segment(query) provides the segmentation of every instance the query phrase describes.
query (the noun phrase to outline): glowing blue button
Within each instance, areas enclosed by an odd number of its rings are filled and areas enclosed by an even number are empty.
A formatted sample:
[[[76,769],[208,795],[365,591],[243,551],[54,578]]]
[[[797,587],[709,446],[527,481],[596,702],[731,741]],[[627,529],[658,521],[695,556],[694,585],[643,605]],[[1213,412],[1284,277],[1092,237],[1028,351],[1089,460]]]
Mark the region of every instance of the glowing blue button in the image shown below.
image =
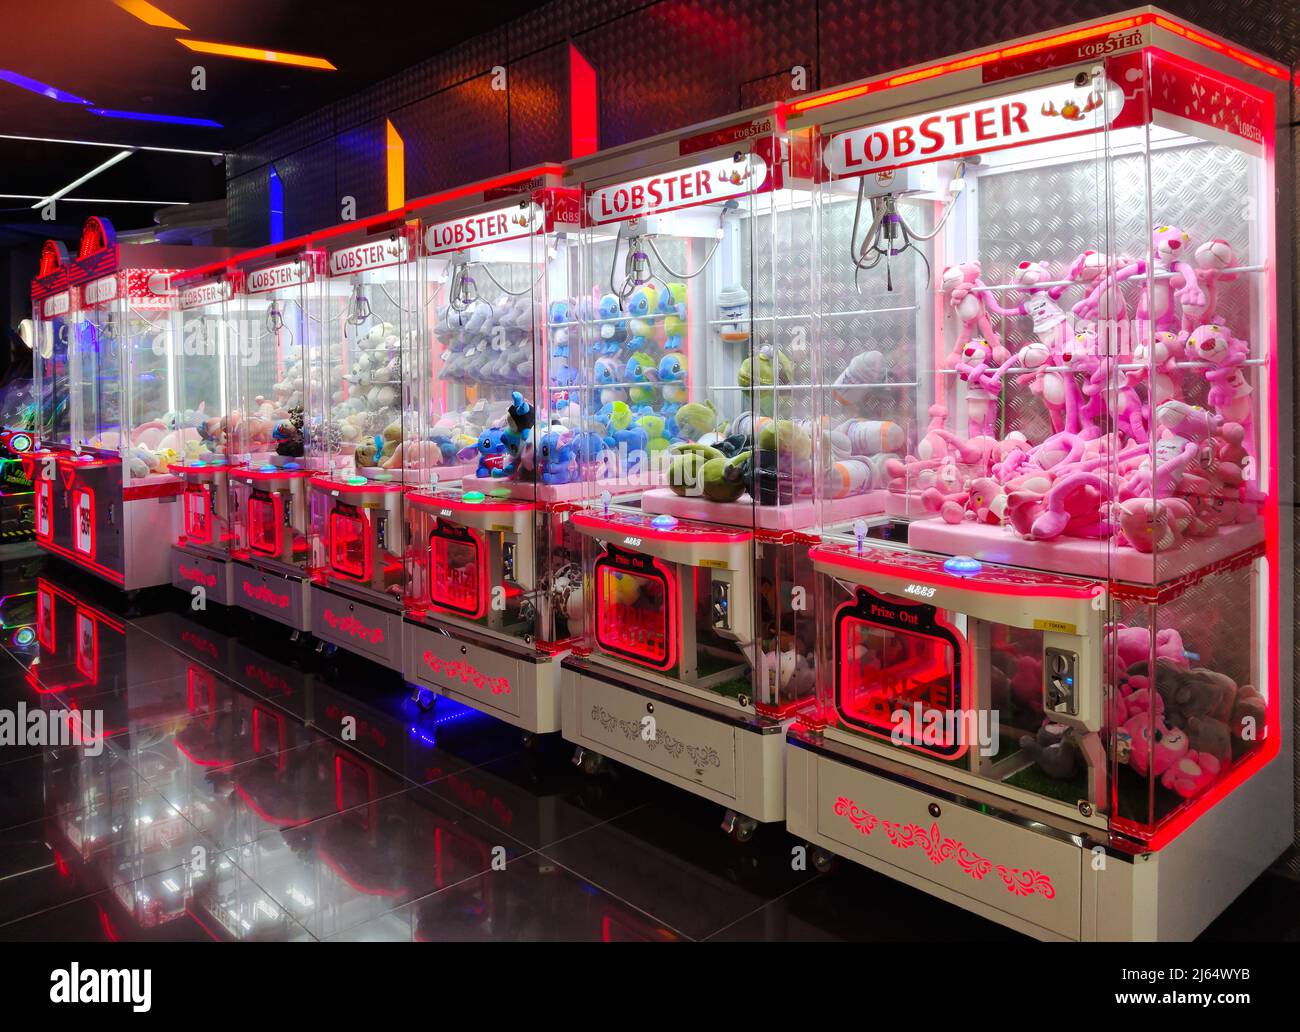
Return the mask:
[[[677,526],[679,521],[673,516],[664,514],[654,517],[651,521],[651,525],[658,529],[671,529]]]
[[[974,576],[982,572],[982,563],[970,556],[956,556],[944,561],[944,569],[947,573],[962,577]]]
[[[273,473],[278,471],[280,467],[273,464],[265,464],[260,467],[260,472]]]
[[[300,468],[300,464],[293,462],[288,462],[283,464],[280,468],[287,470],[295,470]]]

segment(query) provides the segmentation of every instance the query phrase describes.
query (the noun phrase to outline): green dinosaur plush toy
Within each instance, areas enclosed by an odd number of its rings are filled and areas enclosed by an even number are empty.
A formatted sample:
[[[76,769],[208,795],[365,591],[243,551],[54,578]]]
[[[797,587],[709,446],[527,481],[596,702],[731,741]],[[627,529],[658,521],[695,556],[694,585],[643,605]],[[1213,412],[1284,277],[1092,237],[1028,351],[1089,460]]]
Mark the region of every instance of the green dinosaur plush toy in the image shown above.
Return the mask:
[[[692,402],[682,405],[677,411],[674,416],[678,436],[687,441],[697,441],[705,435],[713,431],[717,425],[717,414],[712,402],[706,400],[704,403]]]
[[[773,364],[772,348],[761,348],[756,357],[747,358],[743,361],[737,375],[738,384],[742,387],[772,388],[777,382],[776,373],[779,372],[779,384],[788,385],[793,381],[793,363],[784,353],[776,352],[776,365]],[[770,417],[774,412],[776,390],[756,390],[759,412]]]
[[[667,484],[679,497],[698,496],[702,493],[703,469],[706,463],[712,460],[725,458],[722,452],[706,445],[689,443],[674,445],[670,450],[671,459],[667,472]]]
[[[721,502],[735,502],[745,491],[747,486],[746,482],[750,464],[750,453],[746,451],[729,458],[721,456],[707,460],[701,468],[704,495],[712,501]]]
[[[760,452],[774,452],[787,455],[797,462],[805,462],[812,454],[812,438],[802,427],[790,420],[776,420],[763,425],[759,430],[757,446]]]

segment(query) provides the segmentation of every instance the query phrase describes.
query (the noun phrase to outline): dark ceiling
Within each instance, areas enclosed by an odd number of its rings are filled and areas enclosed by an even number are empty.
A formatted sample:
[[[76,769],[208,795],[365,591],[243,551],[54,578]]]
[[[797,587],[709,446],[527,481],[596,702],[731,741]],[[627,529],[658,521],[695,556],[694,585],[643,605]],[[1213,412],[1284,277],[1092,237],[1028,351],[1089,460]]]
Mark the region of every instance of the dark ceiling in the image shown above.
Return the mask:
[[[94,102],[95,107],[215,120],[222,128],[172,125],[95,116],[81,103],[62,103],[0,80],[0,134],[223,152],[234,149],[269,130],[396,73],[542,3],[501,2],[450,6],[395,3],[384,0],[225,0],[158,0],[154,5],[190,31],[150,26],[109,0],[0,0],[0,68]],[[68,196],[198,202],[224,196],[224,163],[220,157],[137,151]],[[48,195],[115,155],[107,148],[0,139],[0,194]],[[152,224],[153,206],[59,203],[56,224],[42,221],[31,200],[0,198],[0,247],[71,232],[89,213],[105,213],[123,230]],[[324,57],[338,68],[328,71],[195,53],[176,42],[177,36]],[[206,71],[206,91],[192,89],[193,69],[200,64]]]

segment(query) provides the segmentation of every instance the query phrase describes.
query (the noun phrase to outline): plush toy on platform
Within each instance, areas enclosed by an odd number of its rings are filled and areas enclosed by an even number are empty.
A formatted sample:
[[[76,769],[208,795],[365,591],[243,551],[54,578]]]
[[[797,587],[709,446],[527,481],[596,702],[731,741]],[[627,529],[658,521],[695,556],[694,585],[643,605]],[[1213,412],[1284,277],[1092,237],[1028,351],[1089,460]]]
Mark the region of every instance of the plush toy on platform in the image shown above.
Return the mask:
[[[1086,250],[1076,258],[1067,271],[1067,277],[1088,289],[1091,302],[1086,305],[1081,301],[1074,306],[1074,314],[1095,334],[1099,354],[1124,359],[1131,353],[1131,323],[1125,298],[1113,276],[1117,270],[1131,264],[1131,259],[1123,256],[1112,256],[1093,250]],[[1079,315],[1080,306],[1086,311],[1092,311],[1093,315],[1086,319]]]
[[[778,351],[774,353],[772,347],[762,347],[756,356],[744,358],[737,375],[738,385],[744,388],[759,388],[753,392],[757,395],[758,409],[763,415],[773,416],[777,391],[772,388],[777,384],[788,386],[793,382],[793,364],[787,355]]]
[[[946,362],[947,368],[954,368],[961,357],[966,343],[976,337],[999,347],[1001,343],[989,316],[984,293],[986,286],[981,278],[982,271],[980,261],[969,261],[945,268],[940,279],[940,288],[947,294],[949,303],[959,322],[959,327],[955,342]]]
[[[632,385],[628,390],[628,400],[634,409],[652,406],[657,402],[659,393],[657,385],[658,373],[658,363],[644,352],[635,352],[627,361],[624,371],[625,381]]]
[[[684,441],[697,441],[714,431],[718,424],[716,411],[711,401],[706,400],[704,403],[694,402],[683,404],[675,412],[673,418],[674,435]]]
[[[1147,261],[1141,260],[1132,262],[1108,274],[1085,299],[1075,306],[1075,314],[1084,319],[1096,319],[1102,294],[1133,277],[1144,277],[1136,313],[1134,332],[1138,341],[1146,339],[1153,330],[1176,332],[1180,324],[1173,302],[1196,311],[1204,311],[1206,298],[1197,278],[1196,269],[1187,261],[1190,239],[1187,233],[1178,227],[1167,225],[1156,228],[1152,237],[1156,276],[1147,277]]]
[[[1068,780],[1074,777],[1081,765],[1081,758],[1068,726],[1047,720],[1040,728],[1035,736],[1022,736],[1019,740],[1019,745],[1049,777],[1059,780]]]
[[[868,398],[873,387],[878,390],[883,384],[886,367],[884,355],[878,350],[873,349],[853,355],[843,373],[836,378],[832,393],[836,401],[845,406],[856,407]]]
[[[969,437],[991,436],[995,433],[1003,375],[1016,359],[997,342],[973,337],[965,343],[956,367],[959,376],[967,384],[966,399]]]
[[[1186,350],[1189,356],[1207,364],[1205,379],[1211,385],[1206,400],[1223,421],[1236,423],[1242,427],[1245,435],[1244,443],[1249,454],[1251,445],[1253,389],[1244,376],[1243,369],[1249,357],[1249,345],[1233,337],[1229,329],[1217,323],[1209,323],[1196,328],[1187,339]]]
[[[622,344],[627,338],[627,326],[618,297],[612,294],[606,294],[601,297],[597,308],[598,330],[599,341],[593,345],[593,351],[608,355],[614,355],[618,353]]]
[[[1182,330],[1188,334],[1199,325],[1220,320],[1217,309],[1219,283],[1236,280],[1236,274],[1225,271],[1236,265],[1236,256],[1230,244],[1223,239],[1214,239],[1203,243],[1196,248],[1194,256],[1196,278],[1204,296],[1204,304],[1184,303],[1182,313]]]
[[[738,284],[720,288],[716,299],[717,309],[717,335],[722,342],[730,344],[747,343],[750,338],[750,298],[746,289]]]

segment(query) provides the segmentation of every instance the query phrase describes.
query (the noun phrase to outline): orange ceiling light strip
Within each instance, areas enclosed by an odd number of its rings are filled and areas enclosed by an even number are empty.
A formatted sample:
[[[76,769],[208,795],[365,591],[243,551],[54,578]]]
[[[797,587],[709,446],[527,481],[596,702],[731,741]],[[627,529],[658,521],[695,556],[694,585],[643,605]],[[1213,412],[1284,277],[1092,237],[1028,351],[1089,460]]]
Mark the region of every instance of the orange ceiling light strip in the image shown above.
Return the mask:
[[[1221,53],[1273,77],[1285,79],[1289,77],[1287,72],[1280,67],[1236,48],[1224,42],[1201,33],[1187,26],[1182,25],[1162,16],[1157,15],[1152,17],[1155,24],[1162,29],[1181,36],[1198,44]]]
[[[177,42],[193,51],[229,57],[332,71],[337,70],[333,64],[324,58],[244,46],[183,38],[177,38]]]
[[[112,0],[118,7],[150,26],[173,29],[184,31],[190,31],[189,27],[145,0]]]
[[[1078,42],[1145,25],[1152,24],[1230,57],[1276,78],[1287,79],[1289,75],[1285,69],[1159,15],[1144,14],[1137,16],[1118,19],[972,55],[790,102],[787,107],[793,114],[831,105],[870,93],[901,86],[1009,58],[1021,56],[1074,42]]]
[[[386,159],[387,207],[390,212],[405,205],[405,187],[404,142],[391,121],[386,119]]]

